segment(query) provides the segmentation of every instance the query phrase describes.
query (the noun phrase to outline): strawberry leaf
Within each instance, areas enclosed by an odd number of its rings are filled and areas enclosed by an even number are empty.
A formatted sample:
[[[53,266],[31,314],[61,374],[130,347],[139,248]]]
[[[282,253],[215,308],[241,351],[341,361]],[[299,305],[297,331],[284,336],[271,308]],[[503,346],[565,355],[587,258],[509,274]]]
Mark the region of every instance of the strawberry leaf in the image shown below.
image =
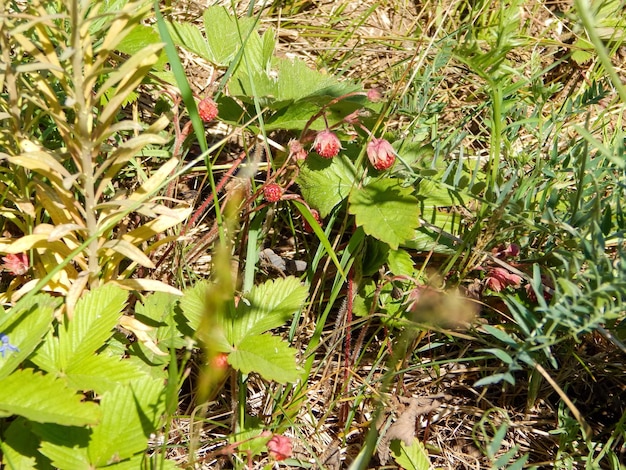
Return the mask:
[[[393,249],[397,249],[400,244],[413,237],[415,231],[419,225],[419,211],[418,200],[412,194],[412,188],[402,186],[395,180],[388,178],[375,181],[362,188],[353,190],[350,195],[349,202],[349,212],[356,216],[356,224],[364,229],[366,234],[386,243]]]
[[[295,358],[296,350],[288,346],[281,338],[267,334],[246,337],[228,357],[228,361],[234,369],[238,370],[245,374],[256,372],[267,380],[273,380],[280,383],[295,382],[299,378],[301,373],[296,364]]]
[[[57,378],[50,374],[34,373],[31,369],[15,370],[15,372],[2,380],[2,387],[0,387],[0,416],[22,415],[32,421],[57,423],[69,426],[80,426],[96,423],[100,416],[98,406],[94,403],[83,402],[83,396],[74,393],[65,385],[65,381]]]
[[[271,280],[253,288],[239,304],[236,311],[236,316],[233,320],[232,334],[229,339],[232,345],[237,347],[244,338],[260,334],[277,327],[284,325],[304,303],[309,290],[295,277],[288,277],[283,279]]]
[[[318,210],[322,218],[326,217],[334,207],[348,196],[356,178],[353,165],[346,157],[338,156],[330,160],[322,158],[314,154],[310,154],[302,167],[297,182],[304,198],[310,206]]]

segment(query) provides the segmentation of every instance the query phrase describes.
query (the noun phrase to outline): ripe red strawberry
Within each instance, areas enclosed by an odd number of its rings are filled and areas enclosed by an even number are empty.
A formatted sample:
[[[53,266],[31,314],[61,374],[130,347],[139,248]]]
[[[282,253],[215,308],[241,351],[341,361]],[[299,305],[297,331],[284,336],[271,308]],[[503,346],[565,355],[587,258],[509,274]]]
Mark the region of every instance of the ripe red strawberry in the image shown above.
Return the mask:
[[[313,143],[313,147],[320,156],[324,158],[332,158],[336,156],[341,148],[341,143],[338,137],[334,133],[327,129],[318,133]]]
[[[270,203],[274,203],[282,199],[283,192],[283,188],[275,183],[269,183],[264,186],[263,191],[265,200]]]
[[[198,103],[198,111],[199,115],[203,122],[210,122],[216,118],[218,114],[218,109],[217,105],[214,100],[209,97],[206,97]]]

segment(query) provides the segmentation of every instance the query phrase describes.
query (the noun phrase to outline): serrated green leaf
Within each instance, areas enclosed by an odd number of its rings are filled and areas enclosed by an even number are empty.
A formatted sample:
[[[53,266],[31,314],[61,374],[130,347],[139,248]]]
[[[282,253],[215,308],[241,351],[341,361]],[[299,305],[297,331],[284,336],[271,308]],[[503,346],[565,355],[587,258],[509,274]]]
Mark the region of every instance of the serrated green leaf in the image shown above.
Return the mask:
[[[325,159],[314,154],[310,154],[301,169],[297,182],[301,189],[301,193],[308,204],[319,211],[321,217],[324,218],[332,211],[335,206],[348,197],[356,179],[355,170],[351,162],[344,156],[338,156],[330,160]]]
[[[190,23],[170,22],[166,22],[168,30],[175,44],[184,48],[207,60],[211,61],[213,57],[210,49],[204,37],[198,27]]]
[[[238,370],[245,374],[256,372],[267,380],[271,380],[281,383],[296,382],[300,376],[301,372],[297,366],[295,358],[296,350],[290,347],[281,339],[270,334],[263,334],[245,337],[228,357],[228,361],[234,369]]]
[[[66,470],[87,469],[91,468],[87,454],[87,447],[91,431],[87,427],[65,426],[49,423],[32,423],[33,432],[41,441],[41,445],[39,449],[42,454],[52,461],[52,468]]]
[[[261,103],[273,109],[284,108],[291,104],[309,98],[310,102],[299,103],[295,108],[303,106],[311,111],[306,121],[326,103],[330,102],[334,98],[352,92],[361,90],[360,86],[346,82],[339,82],[333,75],[326,75],[312,69],[303,61],[279,58],[275,58],[272,62],[271,70],[267,70],[267,66],[255,68],[250,76],[241,71],[237,74],[236,79],[231,81],[229,89],[232,95],[247,99],[252,96],[265,99]],[[349,101],[337,108],[352,108],[352,111],[345,111],[346,115],[363,106]],[[289,109],[286,116],[281,120],[285,123],[293,121],[295,116],[300,116],[300,112],[291,116]]]
[[[50,331],[50,327],[54,316],[54,310],[59,301],[46,294],[35,295],[17,308],[10,309],[2,318],[0,325],[0,332],[8,336],[10,344],[19,349],[18,351],[7,351],[4,358],[0,358],[0,380],[4,379],[20,365],[39,345],[46,332]]]
[[[309,123],[311,116],[319,112],[320,108],[332,101],[337,96],[324,94],[319,96],[316,95],[310,96],[302,94],[302,98],[297,99],[297,102],[292,100],[282,101],[273,100],[267,104],[278,111],[266,121],[265,126],[267,130],[284,129],[302,130],[309,122],[308,130],[320,131],[326,128],[326,122],[331,126],[344,120],[346,116],[359,109],[363,109],[367,103],[352,101],[342,101],[326,108],[325,120],[318,119],[311,123]],[[331,91],[339,92],[336,87],[332,87]],[[327,93],[328,89],[322,91]]]
[[[211,6],[205,10],[203,17],[204,21],[206,40],[209,51],[207,57],[202,57],[216,65],[223,66],[227,66],[234,58],[242,43],[250,35],[248,42],[256,40],[259,44],[259,48],[262,49],[260,38],[256,32],[252,32],[255,26],[255,18],[237,18],[229,14],[225,7],[219,6]]]
[[[366,234],[386,243],[394,250],[402,243],[412,238],[416,229],[419,225],[419,215],[418,201],[412,194],[412,189],[400,186],[397,180],[388,178],[374,181],[361,189],[354,189],[350,194],[348,211],[355,216],[357,226],[362,227]]]
[[[75,358],[79,359],[86,355],[91,355],[106,343],[112,334],[113,329],[117,324],[121,315],[127,299],[127,293],[118,287],[111,285],[106,285],[86,293],[77,303],[75,310],[74,317],[66,322],[65,328],[61,328],[59,332],[59,343],[61,359],[60,369],[62,370],[70,364]]]
[[[428,453],[422,443],[416,438],[414,438],[412,443],[409,447],[402,440],[392,440],[390,446],[394,459],[400,467],[406,470],[430,470],[431,467]]]
[[[78,390],[92,390],[99,394],[116,389],[121,384],[129,384],[132,380],[136,379],[143,374],[137,364],[129,360],[101,354],[99,355],[93,355],[75,356],[66,369],[66,377],[68,385]]]
[[[156,329],[148,333],[157,343],[168,348],[173,348],[177,349],[185,346],[186,342],[183,338],[183,333],[191,337],[193,335],[193,331],[189,329],[186,323],[185,318],[177,307],[180,297],[164,292],[156,292],[147,296],[143,302],[136,305],[135,310],[135,317],[143,323]]]
[[[391,271],[394,275],[401,276],[413,276],[414,267],[414,263],[412,258],[410,254],[406,251],[402,249],[389,251],[387,260]]]
[[[195,332],[199,327],[206,310],[206,300],[209,293],[210,287],[209,281],[204,281],[196,283],[196,285],[183,291],[183,296],[180,300],[180,307],[184,316],[187,320],[190,328]]]
[[[231,344],[237,347],[244,338],[262,333],[285,324],[297,310],[301,308],[307,297],[308,289],[297,279],[291,276],[283,279],[270,280],[253,288],[239,303],[236,310],[236,316],[233,320],[232,331],[229,340]]]
[[[32,421],[56,423],[71,426],[81,426],[89,424],[95,424],[99,418],[99,409],[95,403],[83,402],[83,396],[76,394],[66,386],[64,381],[56,378],[50,374],[33,373],[32,369],[22,369],[14,372],[3,380],[0,389],[0,413],[7,415],[19,415],[27,418]]]
[[[145,47],[151,44],[161,43],[161,39],[158,33],[154,27],[139,24],[135,26],[129,34],[117,45],[116,50],[128,55],[131,56],[138,52]],[[167,61],[166,54],[161,53],[158,60],[153,67],[158,70],[163,70]]]
[[[109,464],[112,459],[121,460],[132,457],[136,453],[141,452],[146,449],[146,444],[151,432],[155,430],[160,417],[164,410],[164,381],[147,378],[142,378],[134,381],[128,386],[120,386],[102,396],[100,407],[102,411],[102,420],[93,430],[88,448],[89,461],[95,466],[104,466]]]
[[[25,470],[50,467],[49,462],[44,463],[42,456],[39,451],[39,438],[31,431],[31,423],[26,419],[19,417],[11,422],[4,432],[2,441],[0,441],[0,448],[2,455],[2,468]]]

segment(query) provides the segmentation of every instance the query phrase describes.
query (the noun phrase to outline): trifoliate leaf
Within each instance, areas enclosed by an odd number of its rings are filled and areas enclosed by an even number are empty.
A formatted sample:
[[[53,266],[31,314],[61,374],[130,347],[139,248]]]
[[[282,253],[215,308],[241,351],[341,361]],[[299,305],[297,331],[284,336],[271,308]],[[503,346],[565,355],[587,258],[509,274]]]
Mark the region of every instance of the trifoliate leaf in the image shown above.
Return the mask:
[[[330,160],[322,158],[314,154],[310,154],[301,169],[297,182],[301,189],[301,193],[308,204],[319,211],[322,218],[326,217],[334,207],[347,197],[354,184],[356,178],[354,166],[347,158],[340,155]]]
[[[69,426],[83,426],[89,424],[95,424],[99,418],[99,409],[95,403],[83,402],[83,396],[76,394],[66,386],[64,381],[49,374],[34,373],[31,369],[22,369],[14,372],[3,380],[0,389],[0,414],[5,416],[18,415],[25,417],[32,421],[57,423]]]
[[[245,41],[247,47],[254,46],[254,49],[263,49],[259,35],[254,31],[256,20],[255,18],[238,18],[229,14],[226,8],[222,6],[211,6],[205,10],[203,17],[208,51],[207,55],[202,57],[216,65],[224,66],[228,66],[230,61],[234,59],[236,54]]]
[[[228,361],[234,369],[238,370],[245,374],[256,372],[267,380],[272,380],[280,383],[295,382],[300,376],[301,372],[297,367],[295,358],[296,350],[288,346],[286,342],[270,334],[247,336],[228,357]]]
[[[415,229],[419,226],[419,212],[418,201],[412,194],[412,188],[402,187],[396,180],[388,178],[374,181],[363,188],[353,190],[350,195],[348,212],[356,216],[356,225],[362,227],[366,234],[386,243],[393,249],[397,249],[400,244],[413,237]]]
[[[255,287],[239,302],[236,312],[236,316],[233,320],[232,332],[229,338],[230,343],[237,347],[244,338],[263,333],[271,329],[284,325],[303,304],[307,298],[308,290],[296,277],[286,277],[288,278],[271,280]]]

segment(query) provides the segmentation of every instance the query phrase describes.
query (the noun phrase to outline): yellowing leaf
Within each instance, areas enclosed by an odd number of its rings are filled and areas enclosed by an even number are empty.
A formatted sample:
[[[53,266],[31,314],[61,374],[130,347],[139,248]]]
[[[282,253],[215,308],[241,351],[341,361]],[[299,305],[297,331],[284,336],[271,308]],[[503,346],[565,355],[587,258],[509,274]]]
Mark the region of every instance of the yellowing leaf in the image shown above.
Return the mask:
[[[42,151],[29,151],[29,152],[7,158],[11,163],[37,172],[48,178],[53,179],[65,178],[70,176],[70,174],[53,156],[46,152]]]
[[[147,334],[154,329],[142,323],[135,318],[123,315],[121,318],[119,323],[123,327],[131,331],[144,346],[156,355],[161,356],[166,356],[169,354],[159,349],[154,340]]]
[[[0,239],[0,253],[11,253],[16,254],[26,252],[33,248],[39,243],[46,241],[47,243],[48,234],[34,234],[32,235],[26,235],[16,239],[8,239],[6,238]]]
[[[146,241],[183,221],[191,214],[192,208],[186,207],[174,209],[173,215],[161,215],[155,219],[139,227],[124,235],[123,238],[136,245],[142,242]]]
[[[128,200],[140,200],[158,190],[158,189],[179,164],[179,158],[173,157],[167,162],[145,182],[141,186],[139,189],[129,196]]]
[[[109,282],[126,290],[147,291],[159,291],[181,296],[183,295],[182,291],[157,280],[147,279],[124,279],[120,280],[114,280]]]
[[[141,265],[153,269],[155,266],[149,258],[139,248],[125,240],[121,239],[114,240],[109,240],[103,244],[99,251],[106,256],[106,251],[112,250]]]
[[[118,113],[120,108],[130,92],[134,90],[141,82],[153,65],[157,62],[158,58],[157,52],[161,50],[163,45],[160,43],[147,46],[129,59],[115,72],[108,79],[100,88],[101,94],[107,91],[117,83],[119,83],[112,97],[98,118],[100,124],[95,134],[100,134],[107,125],[110,120]],[[101,96],[96,96],[97,100]]]
[[[52,242],[60,240],[68,234],[73,232],[77,230],[87,230],[80,225],[76,224],[69,223],[67,224],[63,224],[55,226],[53,230],[50,233],[48,237],[48,241]]]

